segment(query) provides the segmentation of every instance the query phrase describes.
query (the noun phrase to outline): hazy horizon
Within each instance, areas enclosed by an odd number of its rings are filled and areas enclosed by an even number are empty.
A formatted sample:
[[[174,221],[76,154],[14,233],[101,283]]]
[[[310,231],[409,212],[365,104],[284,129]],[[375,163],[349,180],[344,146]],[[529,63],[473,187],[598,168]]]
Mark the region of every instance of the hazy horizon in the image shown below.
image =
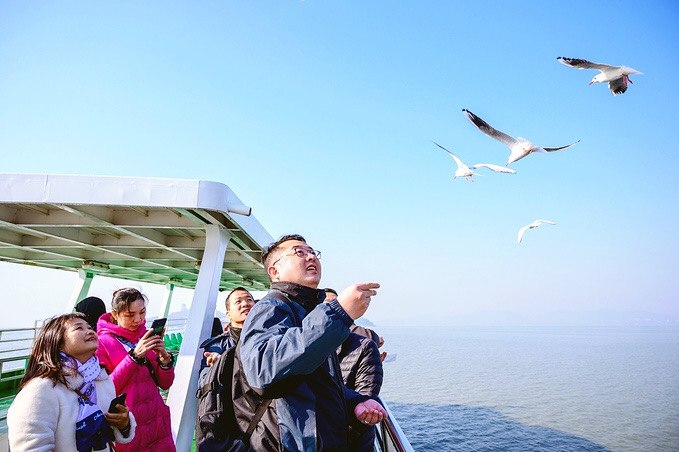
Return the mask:
[[[439,318],[414,317],[407,319],[383,319],[372,314],[370,310],[356,323],[369,322],[378,329],[383,326],[479,326],[679,326],[679,315],[668,313],[634,310],[592,309],[582,311],[562,309],[558,310],[535,312],[516,312],[501,310],[494,312],[476,312],[470,311],[457,317]],[[35,320],[40,320],[64,312],[67,300],[77,279],[75,272],[39,268],[30,266],[0,262],[0,282],[6,289],[3,299],[21,304],[21,309],[5,309],[0,319],[0,329],[32,327]],[[94,277],[89,295],[101,297],[110,309],[110,298],[113,291],[119,288],[130,286],[140,288],[149,298],[147,318],[159,317],[163,308],[166,292],[165,286],[116,279],[105,277]],[[169,316],[190,309],[192,293],[190,289],[176,288],[174,293]],[[31,291],[26,285],[43,284],[50,285],[50,299],[24,300]],[[217,312],[224,314],[224,301],[228,292],[220,292],[217,301]],[[256,297],[262,297],[265,292],[253,292]],[[6,277],[11,275],[14,279],[14,285]],[[15,281],[24,281],[23,285],[17,285]]]

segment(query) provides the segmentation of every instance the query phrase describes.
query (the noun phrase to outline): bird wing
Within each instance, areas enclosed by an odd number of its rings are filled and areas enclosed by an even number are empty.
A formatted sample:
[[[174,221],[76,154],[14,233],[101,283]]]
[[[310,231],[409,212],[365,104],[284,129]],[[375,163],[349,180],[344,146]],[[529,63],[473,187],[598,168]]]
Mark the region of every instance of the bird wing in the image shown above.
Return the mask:
[[[503,143],[511,148],[517,141],[516,139],[494,128],[482,119],[467,109],[463,109],[468,119],[481,131],[485,134]]]
[[[570,147],[580,142],[580,140],[578,140],[575,142],[564,146],[556,147],[543,147],[543,149],[547,152],[552,152],[562,150]]]
[[[608,84],[608,86],[613,95],[616,96],[620,94],[625,93],[627,89],[627,84],[624,79],[624,77],[619,78],[614,80],[611,80]]]
[[[480,163],[472,166],[473,169],[484,168],[486,168],[496,172],[514,174],[517,172],[514,170],[503,166],[492,164]]]
[[[466,166],[457,156],[448,150],[444,147],[437,143],[433,141],[432,140],[433,143],[442,149],[450,155],[456,163],[459,169],[460,166]]]
[[[518,232],[517,243],[521,244],[524,235],[525,233],[529,228],[529,226],[523,226],[525,227],[521,227]]]
[[[630,75],[637,74],[642,75],[643,73],[632,68],[626,66],[622,66],[621,69],[621,71],[625,74]]]
[[[587,60],[581,59],[562,57],[558,57],[557,60],[563,64],[567,66],[579,69],[596,69],[602,71],[616,69],[619,67],[604,64],[596,63],[591,62]]]
[[[543,220],[539,219],[534,221],[527,225],[520,228],[518,234],[518,243],[521,243],[522,240],[524,235],[527,230],[535,228],[541,225],[542,224],[548,224],[555,225],[556,223],[550,220]]]

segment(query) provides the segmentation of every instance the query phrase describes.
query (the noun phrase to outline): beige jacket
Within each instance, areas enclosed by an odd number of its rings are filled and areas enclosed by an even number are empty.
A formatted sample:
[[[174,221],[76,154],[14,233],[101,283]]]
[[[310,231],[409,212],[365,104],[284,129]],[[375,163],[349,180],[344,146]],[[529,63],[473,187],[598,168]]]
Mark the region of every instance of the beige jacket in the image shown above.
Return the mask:
[[[7,418],[9,445],[12,452],[31,451],[56,451],[71,452],[76,451],[76,441],[75,428],[79,407],[77,394],[71,388],[78,388],[84,383],[82,378],[78,373],[75,377],[66,376],[68,387],[58,382],[55,387],[52,381],[46,378],[35,378],[28,382],[17,395],[9,409]],[[113,382],[102,367],[100,374],[94,381],[97,394],[97,401],[102,412],[106,412],[111,401],[116,396]],[[137,423],[130,411],[131,432],[126,439],[117,428],[113,428],[116,443],[128,443],[133,439]]]

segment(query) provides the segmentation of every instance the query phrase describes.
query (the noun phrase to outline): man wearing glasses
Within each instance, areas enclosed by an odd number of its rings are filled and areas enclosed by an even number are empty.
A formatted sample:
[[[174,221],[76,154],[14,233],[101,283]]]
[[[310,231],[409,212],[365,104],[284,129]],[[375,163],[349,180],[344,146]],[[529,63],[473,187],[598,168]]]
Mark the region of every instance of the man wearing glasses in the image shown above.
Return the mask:
[[[348,447],[348,425],[376,425],[388,414],[376,400],[347,389],[343,384],[341,372],[335,351],[349,335],[349,328],[355,320],[364,314],[380,285],[376,283],[355,284],[342,291],[336,300],[324,304],[325,292],[317,289],[321,278],[320,253],[309,246],[303,237],[298,235],[287,235],[272,244],[263,255],[262,260],[272,283],[270,292],[253,306],[245,323],[237,351],[246,383],[253,390],[234,391],[234,408],[240,427],[244,432],[263,399],[272,399],[250,439],[251,450],[332,451],[346,451]]]

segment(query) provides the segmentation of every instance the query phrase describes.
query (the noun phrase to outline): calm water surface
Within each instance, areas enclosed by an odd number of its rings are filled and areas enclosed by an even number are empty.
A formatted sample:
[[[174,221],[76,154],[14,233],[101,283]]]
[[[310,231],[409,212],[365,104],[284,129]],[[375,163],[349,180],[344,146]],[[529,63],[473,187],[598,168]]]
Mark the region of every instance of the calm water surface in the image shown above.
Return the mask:
[[[679,451],[679,327],[477,328],[376,328],[387,340],[382,350],[397,354],[396,361],[385,364],[385,380],[381,395],[389,404],[416,451],[460,450],[465,451],[540,451],[544,450],[639,451]]]

